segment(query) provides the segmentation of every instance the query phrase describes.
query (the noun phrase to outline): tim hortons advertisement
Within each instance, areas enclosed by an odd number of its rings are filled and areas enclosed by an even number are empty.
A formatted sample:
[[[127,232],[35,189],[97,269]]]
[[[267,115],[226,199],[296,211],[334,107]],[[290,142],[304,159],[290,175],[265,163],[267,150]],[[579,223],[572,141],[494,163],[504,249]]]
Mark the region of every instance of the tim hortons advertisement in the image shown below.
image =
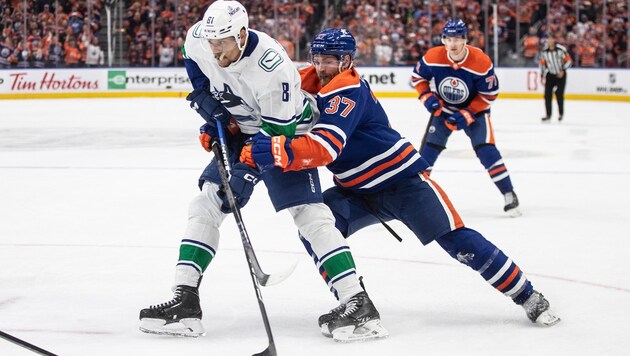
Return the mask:
[[[101,71],[74,70],[72,69],[41,69],[37,70],[29,69],[0,70],[0,93],[7,94],[26,94],[48,92],[97,92],[105,90],[103,86],[105,82],[105,77]]]

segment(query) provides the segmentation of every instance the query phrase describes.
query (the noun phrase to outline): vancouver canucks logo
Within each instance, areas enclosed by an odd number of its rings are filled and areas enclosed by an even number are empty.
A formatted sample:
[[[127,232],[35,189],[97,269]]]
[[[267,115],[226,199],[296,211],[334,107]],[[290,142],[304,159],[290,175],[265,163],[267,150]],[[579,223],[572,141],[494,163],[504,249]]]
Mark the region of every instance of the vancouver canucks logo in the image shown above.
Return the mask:
[[[460,104],[464,102],[468,99],[469,95],[469,90],[465,82],[459,78],[453,77],[446,77],[439,83],[438,87],[438,91],[440,95],[447,103],[452,104]]]
[[[201,24],[197,24],[193,30],[192,35],[195,38],[201,38]]]
[[[213,88],[212,92],[216,99],[220,101],[227,109],[233,108],[240,107],[248,112],[253,113],[254,109],[245,102],[240,96],[236,95],[230,87],[226,84],[224,84],[223,91],[219,91],[215,88]],[[242,121],[239,116],[239,121]]]

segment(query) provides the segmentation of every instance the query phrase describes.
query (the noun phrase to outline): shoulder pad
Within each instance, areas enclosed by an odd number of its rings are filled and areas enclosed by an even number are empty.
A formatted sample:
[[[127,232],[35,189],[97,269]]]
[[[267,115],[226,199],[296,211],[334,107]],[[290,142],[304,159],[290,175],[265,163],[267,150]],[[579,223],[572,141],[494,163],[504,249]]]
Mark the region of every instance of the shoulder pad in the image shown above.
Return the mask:
[[[345,89],[352,88],[360,86],[360,77],[357,71],[353,67],[341,73],[336,76],[325,86],[320,90],[319,95],[322,96],[326,96],[340,91]]]
[[[317,76],[314,66],[310,66],[305,68],[299,69],[299,71],[301,78],[301,89],[315,96],[319,91],[321,89],[319,79]]]
[[[469,52],[468,57],[466,61],[463,65],[463,67],[471,71],[482,75],[488,73],[493,67],[491,59],[479,48],[467,45]]]
[[[444,46],[437,46],[439,47],[434,47],[427,51],[423,57],[424,62],[428,65],[439,65],[441,64],[450,65],[450,61],[448,60],[447,53]]]

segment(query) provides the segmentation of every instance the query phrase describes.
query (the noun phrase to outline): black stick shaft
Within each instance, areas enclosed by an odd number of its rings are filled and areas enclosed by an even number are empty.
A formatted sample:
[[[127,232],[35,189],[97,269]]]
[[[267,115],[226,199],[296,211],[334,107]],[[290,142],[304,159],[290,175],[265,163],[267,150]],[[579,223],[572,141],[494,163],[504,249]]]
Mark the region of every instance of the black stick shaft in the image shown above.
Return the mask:
[[[426,143],[427,137],[428,136],[430,127],[435,116],[433,112],[432,112],[428,121],[420,146],[418,150],[421,155],[422,153],[422,151]]]
[[[256,278],[256,274],[254,270],[252,258],[254,258],[253,249],[239,209],[236,203],[229,181],[228,173],[224,165],[229,164],[227,146],[225,139],[222,133],[223,128],[221,124],[217,122],[221,144],[221,150],[216,140],[212,145],[212,150],[217,161],[217,166],[222,180],[223,188],[237,225],[239,230],[250,273],[257,298],[266,333],[268,337],[269,345],[267,349],[257,355],[274,356],[277,354],[269,321],[259,285]]]
[[[53,353],[38,347],[25,341],[8,334],[4,332],[0,331],[0,337],[5,339],[31,351],[38,354],[48,356],[57,356],[57,355]]]

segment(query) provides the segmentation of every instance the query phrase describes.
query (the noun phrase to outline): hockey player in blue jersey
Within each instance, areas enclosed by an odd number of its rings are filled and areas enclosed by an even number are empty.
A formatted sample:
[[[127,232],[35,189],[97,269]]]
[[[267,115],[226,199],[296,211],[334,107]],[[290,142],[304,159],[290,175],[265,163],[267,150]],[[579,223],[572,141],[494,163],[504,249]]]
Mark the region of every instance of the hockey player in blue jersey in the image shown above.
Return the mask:
[[[323,202],[317,168],[285,173],[279,168],[268,170],[261,176],[257,170],[237,161],[244,140],[252,136],[282,135],[292,137],[306,131],[312,119],[312,105],[300,89],[300,75],[280,44],[267,34],[248,28],[248,15],[243,5],[236,1],[215,1],[209,6],[202,19],[189,29],[184,46],[186,69],[194,89],[187,97],[191,107],[207,122],[202,128],[200,138],[203,147],[209,151],[212,139],[218,135],[217,120],[227,122],[232,118],[228,140],[231,147],[232,172],[230,184],[238,205],[243,207],[251,195],[257,181],[262,180],[266,185],[269,197],[276,211],[287,210],[290,214],[301,235],[313,248],[311,252],[324,261],[320,268],[340,295],[340,304],[359,299],[371,308],[371,325],[380,326],[378,312],[363,289],[356,274],[356,267],[346,240],[335,226],[332,212]],[[174,296],[172,300],[140,310],[140,330],[144,332],[182,336],[198,336],[204,333],[199,296],[201,278],[218,251],[220,234],[219,229],[230,210],[222,189],[216,160],[212,160],[202,174],[199,183],[201,191],[190,203],[187,226],[181,241],[173,286]]]
[[[440,153],[445,149],[449,137],[453,131],[463,130],[470,139],[475,153],[493,181],[504,197],[504,211],[513,217],[521,216],[518,199],[514,191],[508,171],[496,146],[490,118],[490,106],[499,94],[499,84],[490,58],[479,49],[467,44],[467,26],[462,20],[447,20],[442,32],[442,41],[444,45],[432,48],[421,58],[413,70],[411,82],[419,94],[419,99],[432,115],[430,125],[422,142],[421,153],[430,165],[426,171],[430,173]],[[435,90],[431,90],[430,83],[433,79]]]
[[[352,63],[356,49],[355,39],[346,29],[325,29],[316,36],[311,44],[312,66],[302,70],[302,88],[316,96],[320,117],[309,134],[293,139],[283,136],[259,138],[254,145],[242,152],[240,161],[266,169],[281,166],[285,172],[325,166],[334,174],[335,186],[324,191],[324,201],[331,209],[335,217],[337,227],[346,238],[367,226],[390,220],[399,220],[412,230],[423,245],[436,241],[451,257],[475,270],[493,287],[524,308],[531,322],[549,326],[561,321],[549,308],[549,302],[533,286],[516,264],[498,248],[473,229],[467,228],[442,189],[423,172],[429,166],[412,145],[390,126],[386,113],[366,82],[360,78]],[[331,326],[337,327],[338,320],[354,314],[361,309],[361,304],[346,303],[319,318],[323,335],[330,335]],[[311,248],[307,241],[302,241],[310,252]]]

